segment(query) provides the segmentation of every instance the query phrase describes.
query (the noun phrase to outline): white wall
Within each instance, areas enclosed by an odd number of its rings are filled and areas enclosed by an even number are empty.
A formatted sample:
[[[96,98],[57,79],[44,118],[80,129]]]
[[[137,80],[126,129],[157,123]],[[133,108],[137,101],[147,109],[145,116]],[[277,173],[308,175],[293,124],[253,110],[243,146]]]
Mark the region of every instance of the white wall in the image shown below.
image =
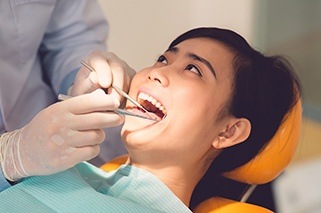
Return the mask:
[[[253,38],[253,5],[254,0],[244,0],[240,1],[230,0],[164,0],[160,1],[150,0],[99,0],[110,26],[110,33],[107,43],[109,47],[109,51],[113,51],[120,57],[137,70],[152,64],[161,53],[166,49],[170,42],[180,34],[192,28],[202,26],[214,26],[230,28],[240,33],[251,42]]]

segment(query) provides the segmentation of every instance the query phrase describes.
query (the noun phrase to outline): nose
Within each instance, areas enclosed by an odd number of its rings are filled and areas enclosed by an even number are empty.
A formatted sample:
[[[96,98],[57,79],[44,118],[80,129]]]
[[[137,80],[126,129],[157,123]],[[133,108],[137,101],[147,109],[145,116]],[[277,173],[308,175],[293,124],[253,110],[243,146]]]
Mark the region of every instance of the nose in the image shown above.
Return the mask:
[[[155,82],[164,87],[167,87],[169,84],[169,78],[167,74],[165,74],[169,72],[164,70],[166,68],[155,68],[151,70],[148,75],[148,79]]]

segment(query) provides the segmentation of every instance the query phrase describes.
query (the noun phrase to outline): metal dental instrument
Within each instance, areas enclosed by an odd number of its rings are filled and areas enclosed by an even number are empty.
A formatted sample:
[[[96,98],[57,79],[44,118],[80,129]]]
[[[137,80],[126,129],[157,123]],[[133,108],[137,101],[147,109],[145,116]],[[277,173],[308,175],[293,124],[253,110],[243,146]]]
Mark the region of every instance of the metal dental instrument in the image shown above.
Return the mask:
[[[148,111],[139,103],[118,87],[116,85],[112,85],[112,86],[119,94],[123,96],[130,101],[140,109],[144,111],[151,119],[152,117]],[[81,60],[81,64],[87,68],[89,70],[93,72],[95,72],[95,70],[89,65],[85,62],[86,61]]]
[[[145,119],[156,121],[158,121],[157,119],[153,118],[140,115],[123,109],[117,109],[114,111],[118,114],[126,115],[131,116],[132,116]]]
[[[129,111],[127,111],[123,109],[117,109],[113,111],[116,112],[114,113],[125,115],[132,116],[145,119],[156,121],[158,121],[157,119],[143,116]],[[69,99],[73,97],[67,95],[61,94],[58,95],[58,100],[64,101]]]

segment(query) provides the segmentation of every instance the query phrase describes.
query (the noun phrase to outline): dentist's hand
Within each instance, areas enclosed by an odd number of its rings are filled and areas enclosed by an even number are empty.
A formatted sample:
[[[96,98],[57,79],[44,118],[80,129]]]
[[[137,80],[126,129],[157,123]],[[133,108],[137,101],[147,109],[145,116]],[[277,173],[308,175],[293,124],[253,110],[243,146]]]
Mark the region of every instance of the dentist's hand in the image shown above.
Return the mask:
[[[114,54],[110,52],[93,51],[87,58],[83,60],[96,71],[92,72],[83,66],[77,74],[73,85],[69,91],[69,95],[75,96],[87,93],[99,88],[105,89],[110,88],[113,84],[120,88],[126,92],[128,92],[130,83],[133,77],[136,73],[132,68],[127,65],[124,61],[120,59]],[[121,96],[113,89],[108,92],[121,100]]]
[[[5,177],[10,180],[14,181],[27,176],[52,174],[69,168],[82,161],[86,161],[98,155],[99,151],[99,145],[105,138],[105,134],[103,128],[119,125],[123,121],[123,117],[113,112],[105,112],[108,110],[113,110],[119,107],[119,102],[114,96],[106,95],[104,91],[100,89],[91,93],[75,97],[65,101],[54,104],[43,110],[35,116],[32,121],[21,129],[1,135],[0,142],[0,161]]]

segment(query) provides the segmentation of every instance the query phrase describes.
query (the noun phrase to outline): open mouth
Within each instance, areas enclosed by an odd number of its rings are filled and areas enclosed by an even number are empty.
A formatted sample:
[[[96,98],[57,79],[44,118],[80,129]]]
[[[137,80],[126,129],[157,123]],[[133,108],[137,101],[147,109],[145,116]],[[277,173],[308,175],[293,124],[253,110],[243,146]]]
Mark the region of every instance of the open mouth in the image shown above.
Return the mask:
[[[165,107],[157,100],[153,97],[145,93],[141,92],[138,95],[138,102],[150,113],[156,116],[158,120],[161,120],[165,118],[167,114]]]

